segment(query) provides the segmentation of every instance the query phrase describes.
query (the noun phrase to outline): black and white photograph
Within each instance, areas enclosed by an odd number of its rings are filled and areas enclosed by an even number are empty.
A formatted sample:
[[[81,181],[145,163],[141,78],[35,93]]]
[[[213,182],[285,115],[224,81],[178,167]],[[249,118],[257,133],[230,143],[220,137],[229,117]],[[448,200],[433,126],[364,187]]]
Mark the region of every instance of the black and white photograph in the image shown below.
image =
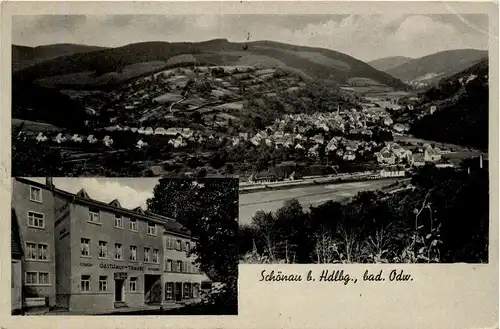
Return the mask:
[[[369,177],[406,177],[427,163],[439,168],[459,168],[461,161],[482,157],[487,160],[488,135],[488,16],[476,14],[450,15],[405,14],[349,15],[242,15],[226,14],[188,15],[17,15],[12,18],[12,177],[80,176],[147,176],[184,175],[196,177],[238,175],[244,188],[274,183],[288,185],[288,181],[327,182],[365,179]]]
[[[381,14],[375,15],[77,15],[13,16],[12,27],[12,170],[13,176],[155,176],[204,177],[232,175],[239,176],[240,261],[248,263],[488,263],[489,207],[488,133],[488,14],[409,15]]]
[[[49,178],[12,178],[11,237],[11,294],[13,315],[237,315],[238,245],[238,179],[107,178]]]

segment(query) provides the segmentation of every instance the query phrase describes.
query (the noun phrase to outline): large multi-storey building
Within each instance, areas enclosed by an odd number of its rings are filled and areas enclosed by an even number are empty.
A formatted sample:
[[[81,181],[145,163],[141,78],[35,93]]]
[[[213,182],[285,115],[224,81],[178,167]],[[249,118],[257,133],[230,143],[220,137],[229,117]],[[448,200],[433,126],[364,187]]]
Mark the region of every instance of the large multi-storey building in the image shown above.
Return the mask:
[[[173,219],[147,212],[140,207],[131,210],[123,208],[117,199],[107,203],[91,199],[84,189],[74,194],[56,188],[49,177],[44,184],[16,177],[13,181],[12,207],[18,220],[24,253],[22,264],[24,297],[46,297],[50,306],[72,310],[92,310],[99,311],[122,307],[141,307],[147,305],[162,305],[197,300],[200,296],[200,283],[209,280],[195,265],[189,251],[195,243],[186,229]]]

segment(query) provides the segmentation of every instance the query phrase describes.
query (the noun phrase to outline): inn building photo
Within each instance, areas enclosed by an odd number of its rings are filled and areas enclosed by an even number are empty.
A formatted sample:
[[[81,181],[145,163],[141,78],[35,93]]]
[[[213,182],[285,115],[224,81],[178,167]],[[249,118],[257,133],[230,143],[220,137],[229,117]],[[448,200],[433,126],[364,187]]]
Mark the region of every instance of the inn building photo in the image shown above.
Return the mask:
[[[212,287],[220,286],[221,282],[214,281],[215,275],[202,271],[197,254],[197,239],[188,228],[175,219],[148,211],[144,205],[128,209],[113,194],[113,188],[104,189],[105,184],[97,188],[100,192],[96,197],[83,186],[76,193],[57,188],[53,178],[35,179],[13,178],[12,183],[12,310],[14,314],[106,314],[138,312],[173,312],[203,304],[212,297]],[[67,185],[85,185],[84,179],[63,179]],[[105,194],[111,201],[105,202],[97,197]],[[160,181],[156,180],[147,183],[152,186]],[[127,199],[135,199],[133,194]],[[127,193],[133,190],[128,186]],[[147,194],[138,192],[140,196]],[[120,182],[113,184],[119,186]]]

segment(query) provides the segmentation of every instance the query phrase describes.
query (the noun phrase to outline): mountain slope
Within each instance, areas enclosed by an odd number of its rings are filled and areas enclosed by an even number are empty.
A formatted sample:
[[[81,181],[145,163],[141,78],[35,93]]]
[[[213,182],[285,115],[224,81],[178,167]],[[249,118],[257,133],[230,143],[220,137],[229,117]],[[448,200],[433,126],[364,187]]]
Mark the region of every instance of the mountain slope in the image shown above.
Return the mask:
[[[296,46],[268,41],[260,41],[248,43],[233,43],[223,39],[218,39],[197,43],[187,43],[149,42],[132,44],[122,47],[77,54],[61,57],[56,60],[46,61],[16,72],[14,77],[18,79],[32,81],[43,78],[85,72],[117,72],[130,65],[158,61],[171,61],[175,56],[188,55],[197,61],[217,65],[251,65],[266,68],[280,67],[289,69],[301,75],[309,77],[330,80],[340,84],[352,84],[362,82],[368,84],[383,85],[399,89],[403,89],[407,87],[403,82],[386,73],[377,70],[365,63],[347,55],[327,49]]]
[[[411,60],[404,64],[388,69],[387,73],[404,81],[424,81],[428,84],[434,84],[438,82],[442,79],[453,75],[473,65],[482,59],[488,56],[488,51],[469,49],[462,49],[458,50],[452,50],[440,52],[434,54]]]
[[[84,53],[98,50],[107,49],[102,47],[72,44],[54,44],[51,45],[32,47],[16,45],[12,45],[12,59],[13,71],[17,71],[32,65],[48,60],[64,56],[66,56],[78,53]]]
[[[486,151],[488,147],[488,102],[489,98],[488,77],[488,59],[484,60],[451,77],[441,80],[438,86],[431,88],[422,95],[422,100],[417,109],[421,111],[428,109],[432,106],[436,108],[435,112],[417,119],[411,126],[411,133],[418,137],[433,140],[475,147]]]
[[[378,59],[369,62],[367,63],[378,70],[386,72],[388,70],[404,64],[412,60],[413,59],[409,57],[399,56],[392,56],[390,57],[386,57]]]

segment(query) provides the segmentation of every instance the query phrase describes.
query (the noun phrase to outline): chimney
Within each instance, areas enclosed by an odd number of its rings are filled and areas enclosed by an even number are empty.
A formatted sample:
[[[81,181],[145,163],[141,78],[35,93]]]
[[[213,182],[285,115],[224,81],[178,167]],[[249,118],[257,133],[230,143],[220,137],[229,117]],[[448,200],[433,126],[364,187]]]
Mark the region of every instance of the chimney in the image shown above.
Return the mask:
[[[51,177],[46,177],[46,186],[50,188],[51,189],[53,189],[55,187],[53,183],[53,178]]]

